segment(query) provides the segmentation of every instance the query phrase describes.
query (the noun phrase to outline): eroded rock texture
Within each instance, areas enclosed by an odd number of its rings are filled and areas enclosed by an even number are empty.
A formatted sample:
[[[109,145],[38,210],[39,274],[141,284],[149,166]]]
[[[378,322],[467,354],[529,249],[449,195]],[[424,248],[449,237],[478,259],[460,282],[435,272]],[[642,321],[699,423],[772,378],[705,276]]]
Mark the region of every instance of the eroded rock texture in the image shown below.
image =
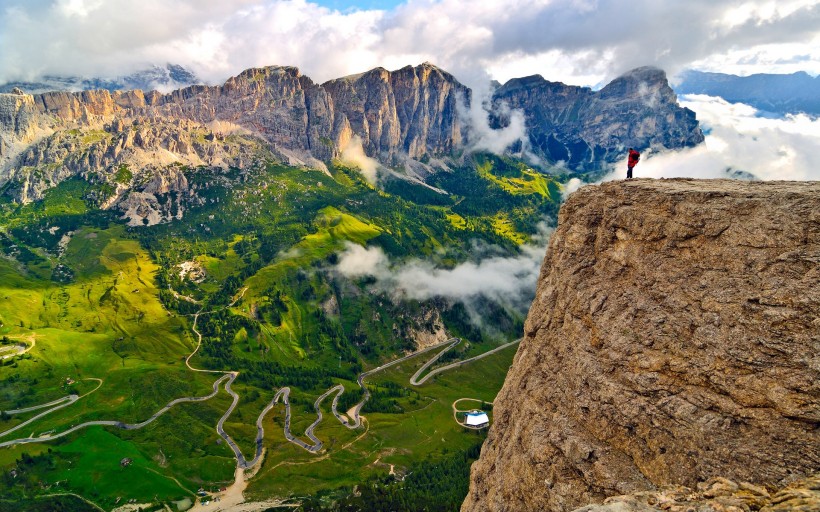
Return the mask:
[[[771,491],[763,487],[745,482],[735,482],[718,476],[698,484],[695,489],[681,486],[666,486],[656,491],[645,491],[607,498],[603,504],[589,505],[575,510],[574,512],[653,512],[657,511],[680,512],[734,512],[758,510],[762,512],[811,512],[820,510],[820,473],[791,483],[784,488]]]
[[[724,180],[637,180],[586,187],[573,194],[563,207],[542,268],[537,293],[525,326],[525,337],[494,407],[495,420],[479,459],[472,468],[470,491],[462,511],[569,510],[613,496],[649,490],[668,484],[692,487],[715,476],[762,486],[780,486],[820,470],[820,182],[740,182]]]

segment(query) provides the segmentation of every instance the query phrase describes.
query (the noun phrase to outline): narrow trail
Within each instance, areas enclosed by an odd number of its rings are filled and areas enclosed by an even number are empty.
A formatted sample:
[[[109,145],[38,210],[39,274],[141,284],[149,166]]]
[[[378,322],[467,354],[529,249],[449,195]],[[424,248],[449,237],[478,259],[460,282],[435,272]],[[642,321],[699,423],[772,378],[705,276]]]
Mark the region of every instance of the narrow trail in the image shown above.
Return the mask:
[[[70,496],[77,498],[80,500],[93,507],[93,508],[102,512],[107,512],[102,507],[82,496],[74,493],[68,492],[63,493],[54,493],[41,495],[34,497],[37,499],[44,499],[53,497]]]

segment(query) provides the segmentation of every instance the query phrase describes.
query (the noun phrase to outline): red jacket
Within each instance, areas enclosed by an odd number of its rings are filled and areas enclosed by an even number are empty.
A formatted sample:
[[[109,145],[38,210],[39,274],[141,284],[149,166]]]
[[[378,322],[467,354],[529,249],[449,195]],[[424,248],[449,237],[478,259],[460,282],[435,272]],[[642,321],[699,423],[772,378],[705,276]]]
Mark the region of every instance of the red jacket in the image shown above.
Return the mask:
[[[640,153],[634,149],[630,149],[629,153],[628,162],[628,166],[630,167],[634,167],[638,162],[640,158]]]

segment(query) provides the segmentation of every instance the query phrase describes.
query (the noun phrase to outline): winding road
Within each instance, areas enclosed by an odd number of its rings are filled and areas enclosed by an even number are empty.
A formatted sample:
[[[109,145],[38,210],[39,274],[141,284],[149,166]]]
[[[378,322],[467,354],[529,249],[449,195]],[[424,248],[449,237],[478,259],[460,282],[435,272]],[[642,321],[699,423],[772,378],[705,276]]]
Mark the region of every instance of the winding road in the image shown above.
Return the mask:
[[[163,414],[179,403],[204,401],[214,397],[218,392],[220,384],[230,377],[227,374],[214,382],[212,394],[201,397],[184,397],[173,400],[155,413],[150,418],[138,423],[130,424],[114,420],[98,420],[85,422],[70,428],[57,434],[48,434],[37,437],[32,437],[16,439],[0,443],[0,447],[37,442],[43,442],[55,440],[87,427],[94,426],[111,426],[126,430],[134,430],[142,428],[153,422]],[[76,398],[46,411],[0,434],[1,437],[26,425],[45,415],[74,403],[80,398],[75,395],[68,395]]]
[[[315,400],[314,407],[317,418],[306,430],[304,435],[309,439],[310,444],[297,437],[290,431],[291,411],[289,398],[290,387],[281,387],[270,402],[261,412],[256,421],[257,432],[254,458],[248,461],[236,443],[224,429],[224,425],[239,403],[240,396],[230,387],[239,375],[238,371],[213,370],[196,368],[189,361],[199,351],[203,337],[197,328],[198,318],[211,312],[200,312],[193,314],[192,331],[197,335],[197,345],[185,360],[186,366],[193,372],[222,374],[213,384],[212,392],[206,396],[177,398],[171,401],[146,420],[131,424],[115,420],[98,420],[81,423],[59,433],[15,439],[0,443],[0,447],[55,440],[90,426],[110,426],[126,430],[137,430],[149,425],[177,404],[206,401],[217,395],[224,382],[225,392],[233,398],[232,403],[217,422],[216,431],[223,438],[234,453],[238,468],[245,469],[255,466],[262,457],[264,432],[263,421],[265,417],[281,398],[285,408],[284,436],[290,442],[312,453],[321,452],[324,443],[314,435],[314,431],[323,419],[321,404],[328,396],[335,393],[331,406],[332,413],[339,422],[349,429],[358,429],[362,424],[361,410],[371,395],[364,382],[366,378],[409,359],[438,349],[442,349],[419,369],[410,379],[410,385],[419,386],[435,375],[467,364],[519,343],[521,339],[502,345],[482,354],[434,369],[422,378],[419,377],[441,358],[445,353],[459,344],[461,339],[453,338],[421,349],[362,373],[357,377],[357,383],[363,391],[363,399],[350,410],[349,419],[339,413],[337,407],[339,398],[345,391],[344,384],[336,384]],[[102,380],[93,379],[99,381],[98,387],[82,396],[71,395],[46,403],[26,408],[4,411],[8,414],[20,414],[41,409],[48,409],[12,428],[0,433],[3,437],[51,413],[68,406],[102,386]],[[227,307],[234,306],[244,295],[248,288],[244,288]]]
[[[430,378],[436,375],[463,365],[483,358],[493,354],[506,348],[521,342],[523,338],[518,339],[507,343],[476,356],[449,364],[433,370],[423,378],[419,379],[419,376],[433,364],[448,350],[456,345],[456,343],[442,351],[429,361],[422,366],[410,379],[410,384],[414,386],[419,386],[423,384]]]
[[[36,335],[33,333],[28,336],[21,335],[19,336],[10,336],[7,338],[14,340],[23,340],[23,343],[19,343],[10,345],[0,346],[0,360],[8,359],[17,356],[22,355],[28,352],[36,346]],[[7,355],[6,352],[10,352]],[[29,344],[24,342],[29,342]]]

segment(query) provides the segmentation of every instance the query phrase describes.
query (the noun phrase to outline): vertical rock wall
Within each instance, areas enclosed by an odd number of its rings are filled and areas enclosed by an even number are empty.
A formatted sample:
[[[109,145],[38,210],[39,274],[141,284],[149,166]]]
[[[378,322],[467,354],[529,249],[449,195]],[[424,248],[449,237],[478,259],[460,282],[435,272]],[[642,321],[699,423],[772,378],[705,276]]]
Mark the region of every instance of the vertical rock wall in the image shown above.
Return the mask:
[[[694,485],[716,476],[764,485],[779,485],[820,470],[820,183],[671,180],[634,180],[586,187],[573,194],[564,205],[541,272],[537,293],[526,323],[524,339],[494,407],[495,419],[479,459],[472,467],[470,490],[462,511],[568,510],[615,495],[632,493],[665,484]]]

